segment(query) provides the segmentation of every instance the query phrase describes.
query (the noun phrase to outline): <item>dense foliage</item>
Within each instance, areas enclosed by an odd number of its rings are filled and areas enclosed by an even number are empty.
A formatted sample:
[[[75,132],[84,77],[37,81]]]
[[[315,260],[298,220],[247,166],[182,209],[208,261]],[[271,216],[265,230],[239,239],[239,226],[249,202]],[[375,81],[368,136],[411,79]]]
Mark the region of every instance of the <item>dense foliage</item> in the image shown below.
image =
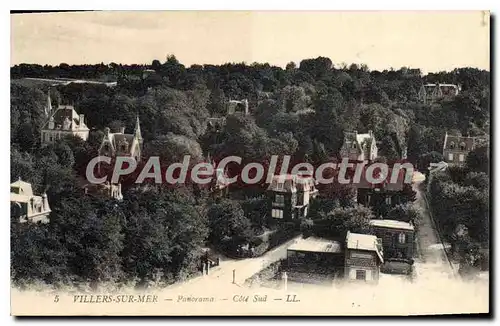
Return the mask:
[[[410,161],[423,169],[431,162],[440,160],[444,132],[477,135],[489,133],[490,106],[490,72],[470,68],[462,68],[423,76],[418,69],[402,68],[398,70],[370,71],[366,65],[336,65],[329,58],[304,59],[298,66],[292,63],[283,68],[258,63],[184,66],[172,55],[163,63],[155,59],[151,65],[71,65],[47,66],[23,64],[11,68],[11,180],[22,179],[32,183],[36,193],[47,191],[52,210],[50,225],[38,226],[12,224],[12,269],[15,280],[38,279],[49,283],[73,281],[114,281],[135,278],[143,285],[151,281],[169,283],[196,270],[201,248],[207,240],[213,245],[229,241],[242,242],[252,238],[263,224],[263,187],[234,190],[233,199],[213,203],[189,187],[176,189],[153,186],[124,189],[125,200],[121,202],[85,197],[80,186],[86,163],[97,151],[104,127],[116,129],[122,126],[132,133],[137,115],[140,119],[145,155],[158,155],[168,162],[178,161],[185,153],[200,161],[209,153],[216,159],[228,155],[239,155],[246,161],[268,162],[271,155],[291,155],[294,161],[319,163],[337,156],[345,130],[373,131],[379,143],[379,154],[389,161],[397,160],[406,148]],[[484,187],[484,153],[479,152],[467,158],[472,173],[459,183],[444,181],[430,187],[444,189],[434,202],[448,202],[442,209],[462,207],[464,213],[453,215],[453,222],[448,219],[449,212],[436,212],[443,224],[460,222],[468,227],[470,236],[484,242],[484,217],[488,195]],[[70,84],[50,87],[51,104],[74,104],[91,130],[88,143],[71,137],[51,146],[40,146],[40,130],[45,120],[44,113],[48,84],[28,82],[23,77],[56,78],[78,78],[103,81],[117,81],[116,87],[94,84]],[[366,219],[373,215],[368,208],[350,206],[351,191],[332,191],[311,214],[325,223],[326,230],[346,218],[349,226],[361,230],[366,227]],[[426,82],[456,83],[461,85],[461,93],[454,98],[424,104],[418,100],[419,87]],[[226,116],[229,100],[248,99],[251,114],[247,116],[228,116],[224,128],[208,126],[208,118]]]
[[[461,266],[478,267],[484,257],[482,250],[489,248],[490,230],[490,223],[489,176],[484,170],[488,171],[489,159],[486,155],[481,158],[485,161],[477,162],[476,158],[484,154],[486,150],[485,148],[476,148],[467,159],[467,165],[463,167],[454,167],[444,171],[432,173],[428,186],[429,199],[434,218],[446,240],[452,245],[453,254],[461,258]]]

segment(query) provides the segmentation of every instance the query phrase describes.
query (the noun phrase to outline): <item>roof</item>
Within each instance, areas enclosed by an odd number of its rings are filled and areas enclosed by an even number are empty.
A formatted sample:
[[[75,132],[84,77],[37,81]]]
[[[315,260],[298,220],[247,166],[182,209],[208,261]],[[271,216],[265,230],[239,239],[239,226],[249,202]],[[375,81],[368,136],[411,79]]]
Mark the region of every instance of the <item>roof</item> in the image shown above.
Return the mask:
[[[394,220],[384,219],[380,219],[382,220],[371,220],[370,223],[371,226],[382,227],[396,229],[410,230],[412,231],[414,230],[414,226],[412,224],[405,222]]]
[[[347,235],[346,240],[347,248],[350,249],[355,249],[373,251],[377,251],[377,237],[373,235],[361,234],[348,232]]]
[[[11,201],[13,197],[13,196],[17,199],[14,201],[19,201],[21,202],[28,201],[31,196],[33,196],[33,192],[31,184],[20,179],[19,180],[15,182],[10,184],[11,190]],[[17,191],[13,191],[12,188],[19,188],[19,190]],[[23,198],[23,197],[27,197],[28,199]]]
[[[364,134],[356,134],[356,139],[360,145],[363,144],[364,141],[369,142],[373,139],[373,135],[368,134],[370,133],[366,133]]]
[[[303,191],[314,190],[314,186],[315,182],[311,176],[299,174],[291,175],[293,174],[284,174],[280,175],[274,175],[272,180],[267,190],[277,191],[290,192],[294,192],[298,190]],[[280,184],[283,184],[283,187],[279,187]]]
[[[34,197],[35,196],[28,195],[24,195],[13,193],[11,193],[10,196],[10,201],[13,202],[25,203],[29,203],[32,197]]]
[[[378,183],[372,183],[368,181],[367,168],[368,170],[369,165],[367,165],[362,168],[359,182],[355,183],[355,186],[359,189],[369,189],[382,188],[388,191],[402,191],[404,186],[406,177],[406,173],[411,171],[406,169],[402,164],[400,169],[388,168],[387,173],[382,181]],[[377,179],[382,176],[380,169],[374,169],[372,177],[375,179]],[[411,182],[411,180],[408,181]]]
[[[450,148],[451,144],[452,142],[457,150],[462,145],[460,144],[465,145],[464,151],[465,150],[469,151],[472,150],[476,147],[487,143],[487,137],[485,136],[480,136],[472,137],[456,135],[450,135],[446,133],[445,136],[444,144],[444,148]]]
[[[135,147],[133,145],[134,141],[136,138],[135,134],[127,134],[119,132],[120,133],[109,133],[104,136],[103,142],[101,148],[107,140],[110,143],[114,151],[118,154],[124,155],[127,154],[133,155],[135,151]],[[121,148],[120,144],[126,144],[127,149],[125,151]]]
[[[354,132],[345,132],[344,135],[344,144],[348,146],[349,147],[351,147],[353,143],[357,143],[357,147],[358,145],[360,150],[370,150],[371,143],[376,140],[375,139],[373,133],[369,132],[370,133],[363,133],[361,134],[356,131],[352,131]]]
[[[306,238],[302,238],[298,240],[292,245],[287,250],[298,251],[316,252],[329,253],[342,253],[342,245],[340,242],[314,237],[310,237]]]
[[[44,129],[47,129],[49,121],[53,120],[56,129],[60,129],[64,127],[64,122],[67,118],[71,124],[69,129],[74,129],[73,126],[75,126],[81,129],[88,129],[83,121],[80,127],[80,116],[75,110],[73,106],[60,105],[47,121],[44,126]]]
[[[382,248],[382,244],[376,236],[372,235],[352,233],[348,230],[346,238],[346,245],[347,249],[360,250],[372,251],[376,253],[380,261],[383,263],[384,259],[383,258]]]
[[[19,180],[14,182],[9,185],[12,187],[18,187],[23,188],[27,187],[31,188],[31,184],[27,182],[23,181],[20,178]]]

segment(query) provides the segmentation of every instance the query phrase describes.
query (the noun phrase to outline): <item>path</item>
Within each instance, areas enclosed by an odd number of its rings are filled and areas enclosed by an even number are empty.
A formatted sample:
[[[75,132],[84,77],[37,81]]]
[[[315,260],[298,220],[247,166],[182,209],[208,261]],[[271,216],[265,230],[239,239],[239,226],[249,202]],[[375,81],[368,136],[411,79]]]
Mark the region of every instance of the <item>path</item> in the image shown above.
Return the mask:
[[[417,236],[420,250],[420,258],[416,259],[415,265],[418,277],[428,277],[437,276],[434,274],[439,274],[444,277],[453,277],[455,273],[454,269],[447,256],[442,242],[437,231],[436,226],[431,216],[426,200],[425,194],[422,189],[422,182],[425,177],[418,172],[415,173],[420,175],[419,177],[414,179],[413,189],[416,191],[416,198],[414,205],[420,209],[422,214],[422,223],[420,224]]]
[[[209,275],[199,276],[182,283],[173,284],[169,289],[197,292],[201,290],[211,288],[211,289],[233,287],[241,287],[246,279],[270,265],[270,264],[286,257],[287,248],[291,246],[301,235],[292,239],[269,251],[260,257],[236,260],[229,260],[221,261],[220,265],[209,272]],[[233,284],[233,270],[235,270],[235,284]]]

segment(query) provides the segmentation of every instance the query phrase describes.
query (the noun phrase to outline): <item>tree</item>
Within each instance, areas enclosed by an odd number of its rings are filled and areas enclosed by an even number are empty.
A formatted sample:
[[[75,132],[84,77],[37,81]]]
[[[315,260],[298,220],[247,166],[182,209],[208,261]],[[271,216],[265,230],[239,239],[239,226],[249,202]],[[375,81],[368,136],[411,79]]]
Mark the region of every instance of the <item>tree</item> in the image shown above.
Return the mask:
[[[306,94],[304,88],[297,86],[285,86],[281,91],[280,101],[282,106],[286,112],[295,112],[303,110],[309,105],[310,99]]]
[[[242,200],[240,204],[244,212],[244,215],[249,219],[253,226],[259,228],[263,226],[265,219],[267,207],[266,203],[268,198],[264,197],[253,197],[255,198],[250,198]]]
[[[431,163],[438,163],[444,161],[444,158],[442,154],[438,152],[434,151],[431,152],[427,153],[426,153],[422,155],[418,158],[417,165],[420,171],[427,171],[428,167],[429,168]]]
[[[70,282],[69,272],[67,268],[69,254],[65,247],[62,245],[58,236],[51,228],[45,225],[37,225],[21,223],[11,223],[11,275],[14,282],[19,285],[27,285],[32,282],[36,281],[40,281],[57,286]]]
[[[122,221],[123,215],[116,207],[113,202],[98,201],[94,198],[83,197],[77,198],[63,199],[57,207],[53,208],[50,225],[58,235],[69,253],[68,258],[68,267],[71,273],[83,281],[103,282],[110,281],[119,281],[122,277],[122,271],[120,254],[123,248]]]
[[[159,186],[135,187],[129,191],[122,205],[125,214],[124,223],[124,241],[125,245],[122,255],[124,270],[129,277],[138,277],[141,284],[145,284],[159,276],[162,282],[168,284],[196,271],[201,253],[200,249],[204,244],[208,234],[206,219],[202,208],[198,205],[190,192],[185,188],[174,189]]]
[[[478,189],[485,191],[489,191],[490,183],[490,179],[488,175],[486,173],[482,172],[469,172],[465,177],[464,182],[463,182],[465,186],[472,186]]]
[[[374,218],[373,214],[369,208],[361,205],[358,205],[353,207],[339,208],[334,209],[321,218],[314,220],[314,233],[320,236],[332,238],[344,238],[348,231],[355,233],[368,233],[370,226],[370,220]]]
[[[382,155],[389,161],[393,161],[398,160],[400,156],[397,150],[397,147],[392,137],[388,136],[384,136],[386,137],[382,138],[381,143],[379,147],[379,149]]]
[[[301,61],[300,64],[299,69],[310,74],[312,76],[316,78],[320,78],[320,77],[325,75],[332,67],[332,62],[329,58],[323,57],[319,57],[315,59],[306,59]]]
[[[288,63],[287,62],[286,69],[288,71],[296,69],[296,65],[295,62],[292,61]]]
[[[413,125],[409,131],[408,140],[407,157],[409,161],[413,164],[417,165],[421,156],[428,152],[426,144],[423,138],[423,135],[421,130],[422,128],[421,126]],[[420,169],[427,169],[428,165],[419,166]]]
[[[489,173],[489,152],[488,154],[489,149],[485,146],[481,146],[474,149],[467,155],[466,160],[466,164],[468,168],[472,171]]]
[[[224,199],[210,207],[207,214],[210,228],[209,240],[212,244],[221,245],[226,241],[233,240],[233,245],[240,245],[248,241],[252,237],[251,222],[245,217],[244,212],[239,203],[235,201],[227,199]],[[233,247],[232,250],[237,249]]]
[[[37,169],[36,170],[35,165],[34,157],[28,153],[24,152],[20,152],[17,148],[11,146],[11,157],[10,161],[11,165],[11,173],[10,178],[11,182],[15,182],[19,179],[31,183],[35,190],[41,181]]]
[[[160,162],[169,163],[182,162],[185,155],[190,155],[193,161],[198,161],[203,158],[201,146],[199,143],[192,139],[182,135],[178,135],[171,133],[169,133],[164,136],[160,136],[146,145],[146,152],[148,156],[160,156]]]
[[[411,203],[407,203],[405,204],[401,204],[396,206],[389,210],[387,214],[387,219],[401,221],[406,222],[410,222],[414,225],[418,226],[422,219],[421,212]]]

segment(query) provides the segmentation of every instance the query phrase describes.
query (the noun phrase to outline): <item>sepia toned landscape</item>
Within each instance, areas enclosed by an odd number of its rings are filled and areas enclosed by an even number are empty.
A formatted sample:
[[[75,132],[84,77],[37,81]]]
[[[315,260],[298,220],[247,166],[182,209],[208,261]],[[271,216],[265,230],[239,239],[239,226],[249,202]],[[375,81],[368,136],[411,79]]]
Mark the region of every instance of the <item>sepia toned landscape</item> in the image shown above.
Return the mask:
[[[10,111],[11,157],[11,313],[16,316],[39,315],[436,315],[489,313],[491,78],[489,68],[489,13],[481,12],[235,12],[106,12],[11,14],[11,104]]]

